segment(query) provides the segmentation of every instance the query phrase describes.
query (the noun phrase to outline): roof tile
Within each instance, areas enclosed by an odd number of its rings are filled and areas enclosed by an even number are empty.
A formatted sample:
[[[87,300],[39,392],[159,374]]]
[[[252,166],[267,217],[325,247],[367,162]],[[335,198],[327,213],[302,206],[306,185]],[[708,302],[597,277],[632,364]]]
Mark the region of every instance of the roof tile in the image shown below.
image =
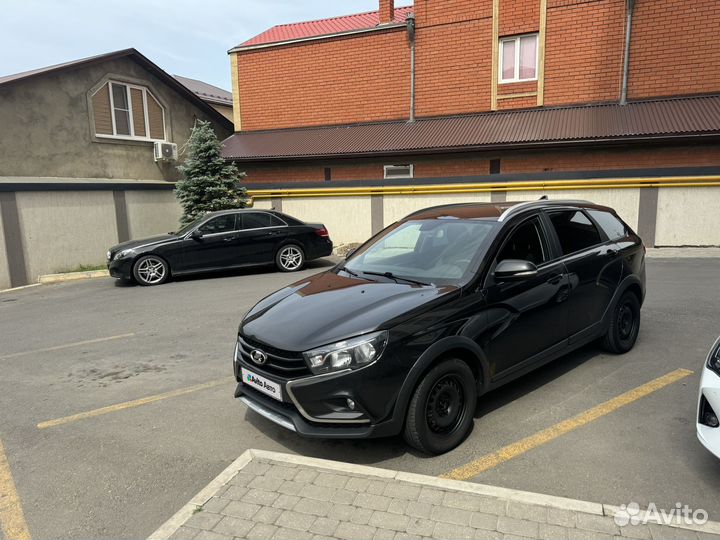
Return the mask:
[[[239,48],[270,44],[335,34],[340,33],[375,28],[380,24],[379,11],[363,13],[304,22],[275,26],[237,46]],[[394,23],[404,23],[408,14],[414,10],[412,6],[395,8]]]

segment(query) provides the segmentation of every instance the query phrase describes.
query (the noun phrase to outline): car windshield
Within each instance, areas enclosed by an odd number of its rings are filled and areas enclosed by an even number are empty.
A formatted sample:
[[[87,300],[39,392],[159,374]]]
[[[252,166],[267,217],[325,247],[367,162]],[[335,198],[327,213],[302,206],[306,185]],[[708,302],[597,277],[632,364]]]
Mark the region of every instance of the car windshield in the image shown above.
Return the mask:
[[[362,247],[345,263],[343,267],[363,277],[367,277],[382,274],[391,279],[395,278],[399,280],[405,278],[426,283],[459,285],[466,280],[489,234],[497,225],[496,221],[448,219],[437,219],[410,221],[402,223],[368,245]],[[371,273],[363,276],[363,272]]]
[[[197,218],[180,229],[176,232],[170,234],[181,236],[187,233],[203,221],[206,217],[208,216],[204,215]]]

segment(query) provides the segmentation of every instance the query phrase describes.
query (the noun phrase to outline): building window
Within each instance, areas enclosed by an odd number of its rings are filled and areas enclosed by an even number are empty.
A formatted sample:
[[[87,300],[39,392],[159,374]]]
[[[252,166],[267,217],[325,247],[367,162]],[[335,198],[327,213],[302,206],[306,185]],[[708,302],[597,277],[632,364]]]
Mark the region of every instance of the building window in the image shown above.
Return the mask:
[[[503,38],[500,42],[500,59],[499,66],[501,83],[532,81],[537,80],[538,46],[538,34],[529,34],[527,35],[517,36],[510,38]]]
[[[398,165],[384,165],[384,179],[392,179],[413,178],[414,174],[414,166],[411,164],[402,164]]]
[[[93,113],[96,137],[150,141],[167,141],[166,132],[165,111],[149,89],[143,86],[112,81],[109,81],[98,89],[92,96]]]

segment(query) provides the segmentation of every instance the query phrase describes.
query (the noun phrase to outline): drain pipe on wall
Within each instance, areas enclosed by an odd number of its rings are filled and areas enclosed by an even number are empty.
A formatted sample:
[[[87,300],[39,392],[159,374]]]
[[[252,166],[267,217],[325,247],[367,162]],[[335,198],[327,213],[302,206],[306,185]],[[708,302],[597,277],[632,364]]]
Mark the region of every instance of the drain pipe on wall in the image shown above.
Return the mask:
[[[408,40],[410,45],[410,74],[411,78],[410,99],[410,107],[409,122],[415,122],[415,93],[416,95],[415,86],[416,73],[415,64],[415,32],[416,28],[415,23],[415,17],[414,13],[410,13],[407,17],[406,21],[407,25]]]
[[[632,28],[634,5],[635,7],[635,0],[627,0],[627,13],[626,30],[624,52],[623,75],[620,101],[620,105],[626,105],[627,101],[629,70],[630,52]]]

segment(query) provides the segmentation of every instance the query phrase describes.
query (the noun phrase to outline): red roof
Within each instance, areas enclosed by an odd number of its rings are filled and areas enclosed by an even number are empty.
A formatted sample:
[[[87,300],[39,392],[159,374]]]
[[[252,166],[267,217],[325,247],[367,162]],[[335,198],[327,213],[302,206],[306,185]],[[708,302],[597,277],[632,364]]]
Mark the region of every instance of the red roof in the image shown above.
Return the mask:
[[[291,41],[375,28],[380,24],[379,11],[369,12],[312,21],[281,25],[275,26],[237,46],[237,48],[246,47]],[[413,6],[395,8],[393,23],[404,24],[408,14],[412,13]]]

